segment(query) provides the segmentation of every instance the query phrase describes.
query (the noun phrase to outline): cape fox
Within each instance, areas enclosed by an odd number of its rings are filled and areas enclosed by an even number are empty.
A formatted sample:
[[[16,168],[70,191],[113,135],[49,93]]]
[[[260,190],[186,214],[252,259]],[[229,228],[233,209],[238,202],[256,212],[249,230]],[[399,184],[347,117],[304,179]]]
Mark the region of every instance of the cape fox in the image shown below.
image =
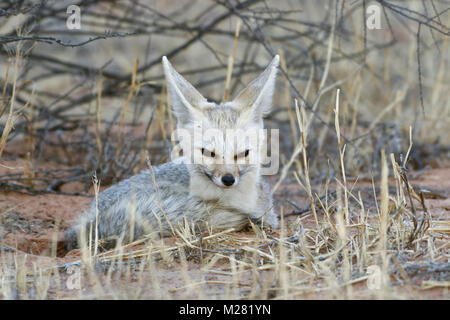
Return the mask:
[[[177,128],[184,134],[178,146],[182,154],[167,163],[147,169],[102,191],[76,224],[66,232],[65,241],[68,250],[78,247],[83,239],[93,239],[94,231],[106,248],[117,242],[128,243],[150,234],[158,236],[168,236],[181,226],[192,226],[198,231],[232,228],[239,230],[248,225],[249,221],[258,222],[276,228],[278,224],[278,216],[273,209],[271,189],[261,175],[261,144],[265,143],[264,139],[247,139],[240,135],[235,139],[229,138],[228,131],[259,130],[263,128],[263,116],[269,112],[271,108],[279,59],[278,54],[260,76],[254,80],[231,101],[216,104],[208,101],[186,80],[174,69],[165,56],[162,61],[173,112],[177,120]],[[204,135],[196,136],[195,132],[204,132],[211,129],[216,133],[213,139]]]

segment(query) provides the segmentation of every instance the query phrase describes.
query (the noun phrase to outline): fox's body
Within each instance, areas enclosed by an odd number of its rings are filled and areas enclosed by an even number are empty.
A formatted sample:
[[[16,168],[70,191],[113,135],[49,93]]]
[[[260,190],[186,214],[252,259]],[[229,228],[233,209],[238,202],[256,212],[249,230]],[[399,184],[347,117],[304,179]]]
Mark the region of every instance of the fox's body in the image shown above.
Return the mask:
[[[226,130],[255,129],[262,129],[262,117],[270,109],[278,58],[277,56],[263,74],[249,85],[234,101],[217,105],[207,101],[183,78],[175,71],[167,60],[163,59],[163,62],[173,109],[177,119],[177,128],[185,131],[190,139],[184,139],[179,143],[184,154],[171,162],[152,167],[114,185],[99,193],[98,198],[81,218],[80,222],[66,233],[66,245],[68,249],[77,248],[83,228],[85,233],[96,228],[99,239],[110,240],[119,240],[124,244],[152,233],[159,236],[167,236],[173,234],[174,230],[187,223],[197,230],[225,229],[230,228],[240,229],[246,226],[250,219],[276,228],[279,220],[273,209],[271,189],[262,177],[260,171],[259,151],[261,143],[243,139],[230,141],[226,134]],[[212,129],[219,133],[215,139],[194,138],[194,131],[199,130],[204,133]]]
[[[101,192],[98,198],[98,214],[97,227],[99,239],[112,240],[122,237],[123,244],[148,234],[153,233],[158,236],[168,236],[173,234],[168,220],[174,229],[185,225],[184,217],[190,223],[194,224],[201,230],[206,231],[208,227],[215,229],[234,228],[238,230],[248,224],[249,219],[256,220],[265,213],[264,217],[267,224],[273,226],[277,225],[276,217],[272,210],[272,199],[269,186],[262,179],[255,184],[255,192],[248,193],[249,189],[243,188],[230,189],[230,194],[223,194],[215,198],[212,191],[208,192],[207,199],[191,193],[190,176],[185,164],[170,162],[143,171],[138,174],[120,182]],[[86,215],[82,217],[83,222],[70,230],[66,236],[68,250],[77,247],[77,237],[81,227],[85,226],[88,233],[90,228],[89,222],[95,229],[96,203],[94,200]],[[236,192],[241,193],[236,198]],[[134,226],[129,223],[134,220]],[[154,180],[157,186],[155,189]]]

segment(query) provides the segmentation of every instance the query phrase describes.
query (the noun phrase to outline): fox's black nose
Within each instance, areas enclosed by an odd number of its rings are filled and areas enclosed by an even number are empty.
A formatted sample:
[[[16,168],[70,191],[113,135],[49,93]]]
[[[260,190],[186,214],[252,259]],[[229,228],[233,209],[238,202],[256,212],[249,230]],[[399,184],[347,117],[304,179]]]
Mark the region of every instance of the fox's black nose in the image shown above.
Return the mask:
[[[222,177],[222,181],[225,186],[230,186],[234,184],[235,180],[234,176],[228,174]]]

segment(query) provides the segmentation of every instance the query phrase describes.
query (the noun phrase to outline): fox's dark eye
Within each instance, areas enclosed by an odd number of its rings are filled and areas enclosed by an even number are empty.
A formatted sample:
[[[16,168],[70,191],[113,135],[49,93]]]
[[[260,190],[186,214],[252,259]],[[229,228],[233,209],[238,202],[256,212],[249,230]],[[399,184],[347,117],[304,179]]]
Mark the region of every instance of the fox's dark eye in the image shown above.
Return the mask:
[[[201,151],[202,155],[214,158],[215,156],[215,152],[211,152],[207,150],[204,148],[202,148]]]
[[[234,159],[236,162],[238,158],[248,157],[249,153],[249,150],[248,149],[236,155],[234,155]]]

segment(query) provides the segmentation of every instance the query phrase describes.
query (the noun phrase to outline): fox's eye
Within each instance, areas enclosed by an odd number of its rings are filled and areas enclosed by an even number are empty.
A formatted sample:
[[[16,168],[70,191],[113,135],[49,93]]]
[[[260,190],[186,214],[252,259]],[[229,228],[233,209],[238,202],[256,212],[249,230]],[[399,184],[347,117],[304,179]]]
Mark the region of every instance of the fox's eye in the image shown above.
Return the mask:
[[[243,152],[242,152],[239,154],[234,155],[234,159],[236,162],[238,158],[247,157],[248,157],[249,153],[249,150],[248,149],[246,150]]]
[[[204,148],[202,148],[201,151],[202,155],[214,158],[215,156],[215,152],[211,152],[207,150]]]

